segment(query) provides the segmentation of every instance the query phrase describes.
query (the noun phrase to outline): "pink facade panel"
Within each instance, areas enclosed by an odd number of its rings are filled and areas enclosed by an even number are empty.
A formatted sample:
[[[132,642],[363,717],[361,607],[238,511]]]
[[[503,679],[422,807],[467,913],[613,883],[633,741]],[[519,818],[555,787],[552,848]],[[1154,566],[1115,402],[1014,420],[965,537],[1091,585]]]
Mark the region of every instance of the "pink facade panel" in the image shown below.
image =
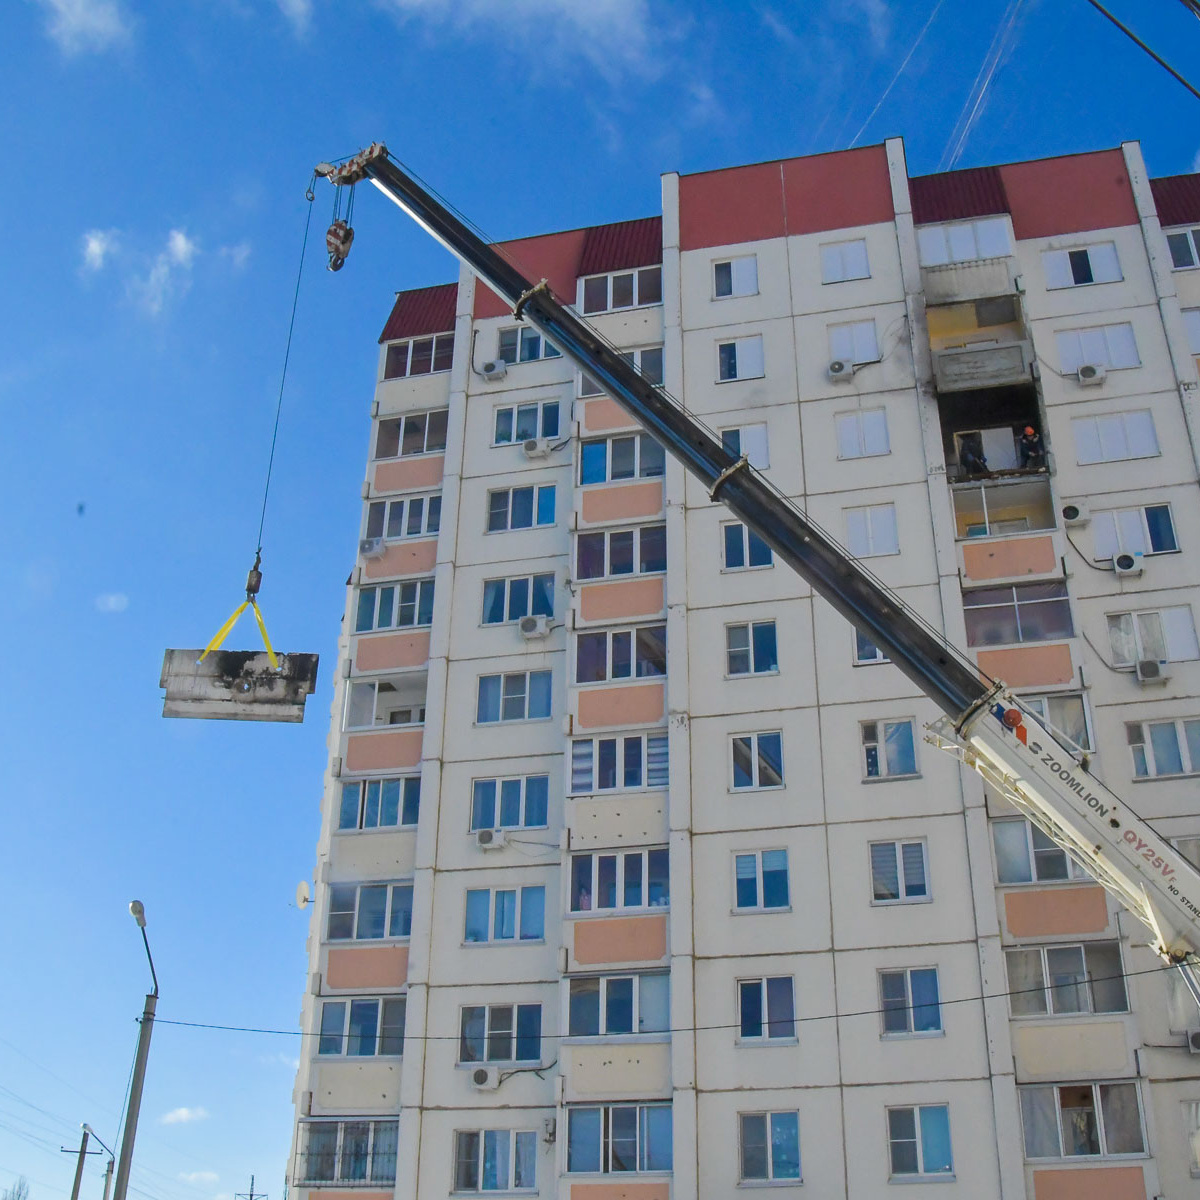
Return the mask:
[[[1145,1200],[1148,1194],[1142,1166],[1085,1167],[1033,1170],[1034,1200]]]
[[[610,430],[637,427],[638,423],[615,401],[607,396],[585,402],[582,422],[585,432],[606,432]]]
[[[442,482],[444,470],[444,456],[439,454],[381,461],[376,464],[373,484],[375,492],[384,493],[438,487]]]
[[[436,560],[437,548],[436,540],[408,541],[389,544],[381,557],[363,560],[363,575],[371,580],[418,574],[429,574],[433,571]]]
[[[574,304],[577,292],[577,272],[587,231],[581,229],[536,236],[498,244],[498,248],[527,277],[535,282],[543,278],[547,279],[556,297],[564,304]],[[486,285],[479,283],[475,289],[474,314],[476,319],[511,316],[511,308]]]
[[[582,494],[580,511],[583,522],[589,524],[660,516],[663,510],[663,486],[656,482],[621,484],[587,489]]]
[[[670,1200],[670,1184],[668,1180],[658,1180],[650,1182],[618,1182],[574,1183],[570,1184],[570,1200]]]
[[[781,163],[773,162],[684,176],[679,179],[679,206],[680,244],[683,251],[782,237],[786,232]]]
[[[1108,911],[1105,891],[1099,885],[1011,891],[1004,895],[1004,909],[1008,931],[1014,937],[1036,937],[1104,932],[1108,925]]]
[[[417,728],[374,731],[354,734],[347,738],[344,769],[349,772],[360,772],[414,768],[420,764],[422,749],[422,730]]]
[[[335,947],[328,950],[324,982],[330,989],[390,989],[403,987],[407,980],[409,948],[403,945],[378,946]]]
[[[661,576],[606,583],[586,584],[580,587],[580,615],[584,621],[599,621],[660,615],[664,608],[664,582]]]
[[[1052,538],[1047,537],[1013,538],[1000,541],[968,542],[962,546],[966,577],[972,581],[1019,577],[1025,575],[1046,574],[1055,570],[1057,561]]]
[[[667,955],[667,919],[665,915],[620,918],[597,918],[579,919],[574,922],[574,958],[580,965],[595,965],[615,963],[658,962]]]
[[[665,687],[661,684],[639,684],[626,686],[588,688],[579,690],[577,724],[582,729],[612,728],[619,726],[662,723],[665,713]]]
[[[1064,643],[1031,645],[978,652],[977,658],[980,671],[994,679],[1002,680],[1012,688],[1047,686],[1070,683],[1074,678],[1070,647]]]
[[[430,634],[426,631],[404,634],[361,636],[356,646],[355,666],[358,671],[368,671],[423,666],[429,661]]]
[[[1119,149],[1004,165],[1000,170],[1016,237],[1020,239],[1038,238],[1136,224],[1138,216],[1123,154]]]
[[[891,221],[894,215],[886,151],[882,144],[855,149],[786,160],[782,164],[786,234],[791,236],[821,232]]]

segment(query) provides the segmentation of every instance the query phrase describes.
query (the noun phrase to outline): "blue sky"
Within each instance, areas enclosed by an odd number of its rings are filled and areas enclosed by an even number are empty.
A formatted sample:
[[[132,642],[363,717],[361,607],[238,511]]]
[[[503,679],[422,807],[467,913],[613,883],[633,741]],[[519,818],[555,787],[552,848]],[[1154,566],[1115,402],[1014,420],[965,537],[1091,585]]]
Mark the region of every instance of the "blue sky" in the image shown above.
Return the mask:
[[[4,287],[0,288],[0,469],[7,519],[0,525],[6,758],[0,897],[6,919],[0,997],[0,1189],[26,1174],[35,1200],[68,1194],[80,1121],[114,1145],[148,971],[127,901],[145,901],[166,1019],[295,1030],[305,975],[307,915],[290,906],[296,882],[312,872],[337,628],[355,548],[378,336],[395,290],[454,278],[448,257],[372,191],[358,197],[356,247],[340,276],[325,273],[319,248],[333,201],[318,191],[265,540],[263,608],[277,646],[322,654],[321,678],[303,727],[162,720],[157,682],[164,647],[201,645],[235,605],[251,555],[312,165],[380,138],[496,238],[646,215],[659,210],[659,176],[905,136],[912,172],[1009,160],[1142,141],[1152,174],[1190,171],[1200,146],[1196,101],[1079,0],[721,2],[672,0],[9,0],[0,19],[0,113],[6,174]],[[281,1200],[299,1038],[158,1026],[155,1032],[134,1176],[137,1196],[210,1200],[257,1186]],[[1175,0],[1112,0],[1112,7],[1182,68],[1200,61],[1200,25]],[[102,1160],[91,1159],[83,1195],[99,1197]],[[255,644],[249,624],[232,644]]]

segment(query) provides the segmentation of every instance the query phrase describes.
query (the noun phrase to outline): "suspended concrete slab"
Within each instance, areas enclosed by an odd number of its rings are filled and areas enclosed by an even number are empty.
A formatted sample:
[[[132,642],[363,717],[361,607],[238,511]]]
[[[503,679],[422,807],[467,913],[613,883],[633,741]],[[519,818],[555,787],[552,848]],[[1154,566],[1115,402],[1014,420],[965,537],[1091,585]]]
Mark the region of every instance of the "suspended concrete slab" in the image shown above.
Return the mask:
[[[213,651],[200,663],[202,649],[167,649],[159,685],[165,689],[163,717],[284,722],[302,722],[306,698],[314,691],[318,665],[318,654],[277,654],[278,670],[272,668],[266,651]]]

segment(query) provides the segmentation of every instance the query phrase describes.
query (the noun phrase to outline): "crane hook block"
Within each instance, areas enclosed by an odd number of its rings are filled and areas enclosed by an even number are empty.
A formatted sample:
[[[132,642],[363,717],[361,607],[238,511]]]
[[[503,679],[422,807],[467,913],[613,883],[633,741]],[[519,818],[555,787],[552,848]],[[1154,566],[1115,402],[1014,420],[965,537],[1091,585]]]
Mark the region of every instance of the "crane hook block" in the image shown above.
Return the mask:
[[[328,269],[335,272],[341,269],[353,243],[354,231],[345,221],[340,219],[333,222],[326,235],[326,246],[329,256]]]

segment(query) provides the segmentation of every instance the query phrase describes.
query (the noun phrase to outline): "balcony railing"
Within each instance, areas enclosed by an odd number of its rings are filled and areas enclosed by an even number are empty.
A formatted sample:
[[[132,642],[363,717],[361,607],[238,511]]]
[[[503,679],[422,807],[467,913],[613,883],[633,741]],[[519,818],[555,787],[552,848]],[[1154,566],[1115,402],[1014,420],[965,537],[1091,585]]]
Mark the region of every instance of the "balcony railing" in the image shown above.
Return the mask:
[[[395,1182],[398,1140],[398,1121],[394,1120],[314,1121],[305,1124],[305,1148],[297,1156],[295,1184],[300,1185],[335,1184],[339,1187],[356,1186],[391,1185]]]
[[[951,485],[957,540],[1054,529],[1057,524],[1049,480],[1044,473],[1013,473],[1003,478],[991,480],[979,480]]]
[[[941,305],[1016,294],[1015,260],[1008,256],[922,267],[922,284],[927,305]]]
[[[1031,368],[1033,359],[1031,342],[1023,340],[986,343],[973,343],[950,349],[935,350],[933,357],[936,387],[941,393],[956,392],[1027,383],[1032,379]]]

